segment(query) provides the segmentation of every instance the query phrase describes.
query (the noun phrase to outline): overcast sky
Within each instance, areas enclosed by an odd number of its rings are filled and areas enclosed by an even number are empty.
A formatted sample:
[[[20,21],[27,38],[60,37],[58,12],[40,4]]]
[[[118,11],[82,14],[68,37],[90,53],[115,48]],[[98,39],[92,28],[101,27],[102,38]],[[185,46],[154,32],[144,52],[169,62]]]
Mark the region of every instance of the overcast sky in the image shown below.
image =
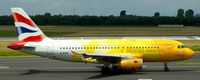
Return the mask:
[[[114,15],[118,16],[120,11],[122,10],[126,10],[127,12],[127,14],[137,15],[148,16],[152,16],[155,12],[159,12],[164,16],[175,16],[178,9],[181,8],[185,9],[185,10],[189,9],[193,9],[196,13],[200,13],[200,0],[0,0],[0,15],[10,15],[10,8],[13,7],[22,7],[28,14],[32,15],[39,14],[43,14],[47,12],[49,12],[53,14],[60,14],[69,15],[73,15],[74,13],[78,15],[103,15],[105,16],[110,15]]]

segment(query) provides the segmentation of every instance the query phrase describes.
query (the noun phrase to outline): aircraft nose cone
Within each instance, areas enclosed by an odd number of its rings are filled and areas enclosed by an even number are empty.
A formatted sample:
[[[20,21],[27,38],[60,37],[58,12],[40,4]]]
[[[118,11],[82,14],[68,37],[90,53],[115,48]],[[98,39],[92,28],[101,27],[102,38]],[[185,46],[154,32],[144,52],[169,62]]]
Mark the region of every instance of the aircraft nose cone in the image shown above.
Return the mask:
[[[185,54],[188,54],[186,56],[188,59],[193,57],[195,54],[195,52],[194,51],[190,49],[186,49],[185,52]]]

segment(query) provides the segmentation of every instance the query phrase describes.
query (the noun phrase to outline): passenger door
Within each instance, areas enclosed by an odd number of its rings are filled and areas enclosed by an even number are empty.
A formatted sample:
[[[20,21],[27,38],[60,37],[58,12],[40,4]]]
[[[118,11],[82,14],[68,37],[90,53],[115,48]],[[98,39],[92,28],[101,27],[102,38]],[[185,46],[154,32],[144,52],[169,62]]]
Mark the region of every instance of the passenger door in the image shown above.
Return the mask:
[[[53,54],[53,48],[52,47],[54,46],[48,45],[47,48],[47,56],[50,58],[55,58],[55,56]]]

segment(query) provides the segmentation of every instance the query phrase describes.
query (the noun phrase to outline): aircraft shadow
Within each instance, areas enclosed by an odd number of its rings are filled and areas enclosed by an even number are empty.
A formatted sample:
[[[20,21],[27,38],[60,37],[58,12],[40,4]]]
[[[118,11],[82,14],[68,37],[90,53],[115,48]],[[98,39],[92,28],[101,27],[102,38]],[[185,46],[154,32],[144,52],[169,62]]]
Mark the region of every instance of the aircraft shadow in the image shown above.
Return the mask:
[[[123,75],[145,75],[147,73],[140,72],[136,72],[132,73],[128,72],[120,72],[116,73],[112,73],[106,74],[101,74],[93,76],[92,76],[86,79],[97,79],[109,77]]]
[[[99,73],[99,71],[49,71],[35,70],[27,70],[29,71],[20,75],[27,75],[34,74],[47,73]]]
[[[164,70],[141,70],[141,72],[164,72]],[[197,71],[195,70],[187,70],[183,69],[185,70],[171,70],[168,72],[182,72],[193,71]]]
[[[142,70],[138,72],[118,72],[106,74],[101,74],[100,71],[49,71],[35,70],[27,70],[29,71],[20,75],[29,75],[33,74],[48,73],[96,73],[99,75],[95,75],[88,78],[86,79],[97,79],[109,77],[123,75],[146,75],[151,73],[152,72],[165,72],[162,70]],[[193,71],[197,71],[195,70],[171,70],[168,72],[178,72]]]
[[[86,79],[99,79],[99,78],[112,77],[112,76],[118,76],[118,75],[133,75],[134,76],[134,75],[147,75],[147,74],[150,74],[154,72],[162,72],[165,73],[163,70],[142,70],[138,72],[131,73],[131,72],[118,72],[118,73],[115,73],[113,74],[112,72],[111,74],[100,74],[100,75],[95,75],[95,76],[90,77]],[[187,72],[187,71],[196,71],[196,70],[171,70],[169,72],[172,72],[173,73],[173,72]],[[166,73],[167,73],[167,72]]]
[[[96,73],[99,75],[92,76],[86,79],[96,79],[109,77],[113,76],[124,75],[142,75],[146,73],[140,72],[131,73],[129,72],[121,72],[113,73],[105,74],[101,74],[100,71],[50,71],[36,70],[27,70],[29,71],[20,75],[30,75],[34,74],[47,73]]]

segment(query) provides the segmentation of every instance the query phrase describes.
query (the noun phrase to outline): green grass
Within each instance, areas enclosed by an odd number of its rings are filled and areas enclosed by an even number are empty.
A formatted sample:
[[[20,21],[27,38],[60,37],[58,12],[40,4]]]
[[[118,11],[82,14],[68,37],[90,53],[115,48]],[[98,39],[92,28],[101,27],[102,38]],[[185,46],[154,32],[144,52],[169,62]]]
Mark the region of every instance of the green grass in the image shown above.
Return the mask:
[[[75,32],[44,32],[47,36],[54,37],[59,36],[63,36],[67,34],[73,34]],[[0,31],[0,37],[16,37],[17,35],[16,31]]]
[[[14,37],[15,36],[16,38],[17,34],[16,31],[0,31],[0,37]]]
[[[195,27],[191,28],[159,28],[156,26],[69,26],[65,25],[67,26],[40,26],[41,29],[47,36],[52,37],[120,37],[127,36],[125,37],[132,36],[200,36],[200,28]],[[4,25],[0,26],[0,37],[16,37],[16,33],[14,25],[12,26],[2,26]]]
[[[69,35],[74,33],[76,32],[45,32],[44,31],[45,35],[52,37],[62,36]]]

